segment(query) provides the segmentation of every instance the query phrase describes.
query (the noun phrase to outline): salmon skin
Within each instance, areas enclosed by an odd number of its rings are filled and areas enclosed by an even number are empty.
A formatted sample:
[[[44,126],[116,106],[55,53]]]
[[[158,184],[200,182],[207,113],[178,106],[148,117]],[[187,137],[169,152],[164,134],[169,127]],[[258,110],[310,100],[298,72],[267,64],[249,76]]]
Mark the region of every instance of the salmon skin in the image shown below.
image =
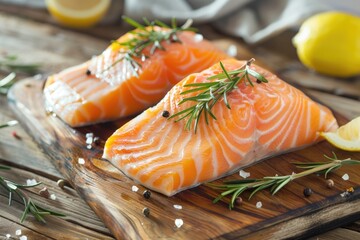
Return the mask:
[[[189,31],[177,32],[177,41],[165,41],[161,43],[163,49],[159,49],[149,55],[152,50],[150,46],[143,49],[144,58],[135,58],[136,62],[132,62],[125,59],[129,47],[122,44],[138,36],[134,30],[126,34],[113,43],[100,55],[82,64],[70,68],[53,75],[48,78],[44,88],[45,103],[48,110],[54,113],[70,126],[75,127],[97,123],[134,115],[159,102],[170,89],[174,85],[188,75],[194,72],[198,72],[209,67],[220,60],[228,57],[224,52],[218,49],[211,43],[198,34]],[[169,29],[158,27],[152,27],[157,31],[169,31]]]
[[[261,74],[267,79],[268,83],[257,83],[255,77],[249,76],[254,86],[241,81],[227,96],[227,101],[231,108],[227,108],[224,99],[218,101],[213,108],[213,112],[217,119],[209,119],[207,124],[204,118],[200,118],[196,133],[192,130],[186,130],[186,118],[178,121],[164,117],[162,112],[167,111],[172,115],[194,105],[191,101],[180,105],[178,103],[186,97],[196,96],[197,92],[181,95],[180,93],[187,90],[184,85],[196,83],[209,82],[207,78],[222,72],[219,63],[201,72],[190,75],[174,86],[156,106],[148,109],[118,129],[106,142],[103,157],[109,160],[119,169],[128,176],[148,188],[169,196],[173,195],[183,190],[194,187],[202,183],[214,180],[232,173],[259,160],[313,144],[319,140],[318,131],[332,131],[338,128],[338,123],[329,109],[313,101],[302,92],[286,83],[270,72],[256,65],[251,65],[251,69]],[[246,62],[230,59],[221,62],[228,71],[239,69]]]

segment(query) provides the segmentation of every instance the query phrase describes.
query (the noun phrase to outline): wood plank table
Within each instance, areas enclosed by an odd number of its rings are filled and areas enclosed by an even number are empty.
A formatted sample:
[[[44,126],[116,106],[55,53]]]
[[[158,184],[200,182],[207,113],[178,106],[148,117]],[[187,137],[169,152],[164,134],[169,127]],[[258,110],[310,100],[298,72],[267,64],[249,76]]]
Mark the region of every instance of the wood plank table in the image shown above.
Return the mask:
[[[0,175],[17,182],[25,184],[27,179],[35,179],[42,182],[42,186],[27,191],[32,198],[44,206],[50,206],[54,209],[65,214],[65,218],[48,217],[46,224],[40,223],[30,216],[22,224],[19,220],[23,210],[23,205],[15,201],[9,207],[6,194],[0,189],[0,238],[5,239],[8,233],[15,239],[20,238],[15,234],[17,229],[30,239],[113,239],[114,236],[86,203],[72,187],[68,186],[62,189],[57,185],[57,181],[63,177],[52,164],[45,152],[44,154],[20,124],[9,128],[0,129],[0,164],[12,167],[10,171],[1,171]],[[6,54],[15,55],[24,62],[41,64],[41,74],[44,76],[81,62],[102,51],[108,44],[110,40],[116,38],[129,29],[125,25],[114,25],[96,27],[88,30],[78,31],[58,27],[45,11],[28,8],[19,9],[10,5],[0,5],[0,54]],[[347,118],[351,119],[360,115],[360,78],[342,80],[321,76],[306,69],[298,62],[295,51],[290,41],[295,32],[287,31],[263,43],[253,46],[245,46],[256,56],[257,60],[264,62],[282,77],[293,84],[303,87],[313,96]],[[360,221],[356,221],[328,231],[331,226],[326,226],[326,232],[310,237],[314,239],[360,239]],[[0,123],[6,122],[15,118],[14,114],[8,107],[6,96],[0,95]],[[229,42],[230,37],[218,33],[209,26],[199,26],[201,32],[208,38],[213,40],[226,38]],[[50,193],[55,194],[56,200],[43,198],[39,194],[39,190],[46,186]],[[0,77],[4,77],[7,72],[1,71]],[[241,43],[241,39],[231,39],[237,43]],[[28,76],[19,74],[20,79]],[[14,131],[18,137],[14,138]]]

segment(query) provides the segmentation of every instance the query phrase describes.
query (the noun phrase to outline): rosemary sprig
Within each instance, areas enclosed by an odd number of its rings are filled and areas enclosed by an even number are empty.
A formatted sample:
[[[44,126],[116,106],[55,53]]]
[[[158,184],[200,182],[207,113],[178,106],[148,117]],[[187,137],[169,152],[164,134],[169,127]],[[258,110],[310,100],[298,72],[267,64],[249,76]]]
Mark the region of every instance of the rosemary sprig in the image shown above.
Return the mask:
[[[2,128],[14,126],[14,125],[18,124],[18,121],[16,120],[12,120],[5,123],[1,124],[0,125],[0,130]]]
[[[13,55],[7,55],[0,60],[0,69],[12,72],[17,72],[17,71],[26,73],[31,74],[38,72],[40,65],[38,64],[26,64],[17,62],[18,58],[17,56]]]
[[[237,88],[237,85],[242,81],[246,84],[248,84],[253,87],[254,85],[249,76],[250,75],[254,77],[259,81],[264,83],[268,82],[266,78],[254,70],[250,68],[251,63],[256,60],[252,58],[245,63],[241,68],[231,71],[227,71],[221,61],[220,64],[223,72],[207,78],[209,80],[214,80],[207,82],[186,84],[184,87],[188,87],[192,89],[181,92],[180,95],[185,95],[194,92],[203,91],[196,96],[186,97],[177,104],[180,105],[188,101],[195,102],[196,104],[186,109],[176,113],[169,117],[169,119],[179,117],[176,121],[177,122],[188,117],[185,127],[185,129],[190,130],[193,125],[195,134],[202,112],[205,118],[206,124],[209,124],[209,116],[214,119],[217,119],[212,110],[215,104],[222,98],[227,108],[231,109],[228,101],[227,96],[233,89]]]
[[[0,170],[10,170],[10,167],[4,165],[0,165]]]
[[[190,18],[183,26],[178,27],[174,18],[172,21],[171,26],[157,20],[151,22],[144,17],[144,23],[147,25],[144,25],[128,17],[123,16],[123,20],[132,26],[136,28],[136,29],[130,32],[134,37],[124,42],[114,41],[112,42],[125,47],[125,49],[118,50],[122,56],[118,59],[111,65],[104,70],[103,73],[118,63],[124,60],[129,62],[134,74],[134,75],[138,77],[138,70],[142,67],[139,61],[143,61],[147,58],[154,54],[156,50],[160,50],[164,51],[166,50],[163,44],[164,41],[169,42],[176,42],[181,43],[181,42],[177,34],[183,31],[197,31],[196,29],[191,27],[192,21]],[[148,55],[144,53],[144,49],[148,47],[151,48]],[[155,27],[162,27],[168,30],[157,31]]]
[[[8,200],[9,198],[8,205],[10,206],[12,202],[14,194],[18,196],[22,201],[25,207],[20,219],[20,222],[23,222],[25,220],[29,213],[33,215],[38,221],[42,222],[46,222],[44,218],[45,216],[52,215],[61,217],[65,217],[65,215],[48,209],[44,208],[40,206],[36,203],[29,197],[25,193],[22,189],[31,188],[42,184],[40,181],[35,184],[29,185],[24,185],[13,182],[4,178],[0,176],[0,185],[4,190],[8,192]],[[10,167],[0,165],[0,170],[10,170]]]
[[[13,55],[7,55],[1,59],[0,60],[0,70],[8,72],[10,71],[10,74],[9,74],[4,78],[0,80],[0,94],[6,94],[11,86],[13,85],[16,79],[16,73],[14,72],[22,72],[28,74],[33,74],[37,72],[38,72],[40,65],[38,64],[25,64],[17,62],[17,56]]]
[[[270,188],[270,193],[273,195],[277,193],[277,192],[290,182],[296,179],[301,178],[314,173],[324,173],[326,178],[328,173],[337,169],[345,165],[351,165],[360,164],[360,160],[354,160],[349,158],[340,160],[335,154],[331,157],[324,155],[328,160],[323,162],[312,162],[308,163],[298,162],[293,163],[298,167],[306,170],[299,173],[294,173],[290,175],[278,176],[273,176],[265,177],[258,179],[246,179],[227,181],[221,185],[209,183],[209,186],[215,189],[221,190],[222,192],[213,202],[215,203],[222,199],[222,198],[226,196],[231,195],[229,206],[230,209],[234,208],[234,205],[236,198],[246,191],[251,191],[249,199],[255,194],[260,191],[265,189]]]
[[[6,94],[11,86],[12,86],[15,81],[16,77],[16,74],[13,72],[11,72],[11,73],[7,75],[7,76],[0,80],[0,93],[2,94]]]

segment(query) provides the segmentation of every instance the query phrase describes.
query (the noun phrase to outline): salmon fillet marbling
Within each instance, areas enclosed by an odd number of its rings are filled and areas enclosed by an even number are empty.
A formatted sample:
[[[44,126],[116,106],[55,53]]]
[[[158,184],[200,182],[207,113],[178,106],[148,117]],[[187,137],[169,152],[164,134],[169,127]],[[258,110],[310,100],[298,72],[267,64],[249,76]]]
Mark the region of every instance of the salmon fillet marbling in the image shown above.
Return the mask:
[[[157,105],[148,109],[120,128],[108,139],[105,145],[103,157],[109,160],[118,168],[128,176],[146,187],[170,196],[181,191],[232,173],[240,168],[248,165],[270,156],[276,155],[312,144],[319,140],[318,131],[332,131],[338,127],[337,122],[329,109],[313,101],[302,92],[286,83],[270,72],[256,65],[250,65],[252,69],[263,75],[269,83],[257,83],[254,77],[249,77],[254,86],[241,81],[227,96],[227,100],[231,108],[227,108],[222,98],[214,106],[212,110],[217,120],[210,118],[207,125],[204,117],[200,118],[196,133],[192,130],[185,129],[187,118],[177,121],[163,116],[163,112],[167,111],[172,115],[194,105],[191,101],[181,104],[177,104],[185,97],[197,96],[198,92],[191,92],[185,95],[179,93],[188,90],[184,85],[194,83],[209,82],[208,77],[223,72],[218,63],[203,71],[190,75],[173,87]],[[235,70],[244,65],[244,61],[231,60],[222,61],[227,70]]]
[[[121,45],[138,36],[136,30],[126,34],[113,43],[100,55],[82,64],[69,68],[49,77],[45,85],[44,92],[45,100],[48,110],[53,112],[68,124],[74,127],[112,120],[136,114],[157,103],[161,100],[170,88],[189,74],[200,71],[227,57],[227,55],[201,36],[189,31],[178,32],[176,36],[180,41],[163,41],[160,46],[164,49],[158,49],[153,53],[150,46],[143,48],[143,58],[136,58],[134,63],[126,60],[129,46]],[[169,29],[154,26],[155,31],[169,31]]]

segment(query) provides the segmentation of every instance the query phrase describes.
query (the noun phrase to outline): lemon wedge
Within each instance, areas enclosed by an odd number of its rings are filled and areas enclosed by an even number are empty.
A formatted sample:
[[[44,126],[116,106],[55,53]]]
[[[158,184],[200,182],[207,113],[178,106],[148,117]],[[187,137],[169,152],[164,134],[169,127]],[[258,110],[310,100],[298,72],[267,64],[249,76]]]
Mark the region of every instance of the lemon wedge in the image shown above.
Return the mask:
[[[357,117],[348,123],[338,128],[336,132],[321,132],[320,135],[324,137],[327,141],[336,147],[347,151],[360,151],[360,117]]]
[[[49,11],[54,18],[61,24],[65,26],[77,28],[85,28],[93,26],[100,21],[105,14],[109,8],[111,0],[46,0],[46,4]]]

